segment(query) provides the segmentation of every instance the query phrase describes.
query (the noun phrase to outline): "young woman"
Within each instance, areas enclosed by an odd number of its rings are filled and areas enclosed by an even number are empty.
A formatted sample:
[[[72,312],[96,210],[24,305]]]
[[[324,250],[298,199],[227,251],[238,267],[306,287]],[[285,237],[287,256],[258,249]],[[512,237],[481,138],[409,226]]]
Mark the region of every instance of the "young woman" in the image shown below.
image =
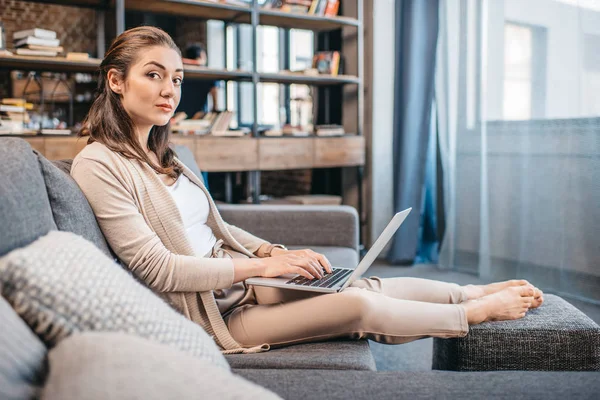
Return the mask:
[[[112,44],[100,66],[99,92],[84,123],[81,135],[89,137],[88,144],[74,160],[71,173],[85,194],[111,247],[130,270],[186,317],[202,325],[226,352],[254,352],[277,346],[336,338],[366,338],[389,344],[402,343],[429,336],[454,337],[467,335],[469,325],[491,320],[519,319],[542,302],[542,293],[525,280],[514,280],[482,286],[456,284],[413,278],[361,279],[339,294],[318,294],[245,285],[244,280],[253,276],[272,277],[295,272],[310,279],[321,277],[332,269],[325,256],[308,249],[290,251],[279,245],[269,243],[223,221],[202,181],[183,165],[168,146],[169,121],[181,97],[183,73],[180,51],[166,33],[154,27],[139,27],[122,33]]]

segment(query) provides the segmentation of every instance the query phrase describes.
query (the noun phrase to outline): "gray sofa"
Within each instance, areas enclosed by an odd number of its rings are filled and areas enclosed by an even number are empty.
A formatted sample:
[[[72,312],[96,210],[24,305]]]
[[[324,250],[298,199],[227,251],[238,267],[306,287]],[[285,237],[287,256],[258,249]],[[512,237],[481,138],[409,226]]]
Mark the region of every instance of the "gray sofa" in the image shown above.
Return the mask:
[[[484,397],[523,398],[541,395],[552,398],[592,398],[600,389],[600,375],[596,372],[460,372],[434,371],[423,373],[395,372],[378,372],[367,341],[331,341],[322,343],[297,345],[258,354],[227,356],[227,360],[236,374],[271,390],[284,398],[416,398],[445,397],[478,398]],[[15,249],[26,246],[52,230],[71,231],[90,241],[107,254],[111,253],[82,194],[67,173],[70,166],[68,162],[50,162],[33,151],[25,141],[13,138],[0,138],[0,159],[3,165],[0,180],[0,257]],[[358,258],[357,214],[350,207],[240,206],[224,205],[219,207],[226,220],[270,241],[285,243],[293,247],[311,247],[326,254],[333,264],[356,265]],[[24,361],[23,365],[39,365],[35,370],[9,368],[4,370],[0,361],[0,387],[8,380],[21,380],[34,389],[21,391],[7,398],[35,398],[48,379],[48,353],[54,352],[33,335],[19,335],[19,340],[9,340],[10,335],[0,330],[0,360],[8,354]],[[15,318],[10,307],[0,307],[0,329],[11,329],[4,322]],[[143,382],[132,381],[126,393],[134,393],[139,384],[139,398],[148,398]],[[199,173],[190,153],[179,147],[178,154],[186,164]],[[164,372],[152,370],[144,376],[154,373],[158,379]],[[102,332],[93,339],[102,344]],[[83,397],[98,398],[91,392]],[[116,394],[103,398],[122,398]],[[142,352],[139,360],[148,355]],[[154,394],[160,398],[160,390]]]

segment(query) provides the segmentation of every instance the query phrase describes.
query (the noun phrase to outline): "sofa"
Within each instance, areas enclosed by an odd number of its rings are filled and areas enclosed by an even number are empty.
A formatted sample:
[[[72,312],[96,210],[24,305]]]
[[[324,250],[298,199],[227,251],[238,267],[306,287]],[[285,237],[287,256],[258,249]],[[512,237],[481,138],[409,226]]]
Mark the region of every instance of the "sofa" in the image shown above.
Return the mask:
[[[211,398],[303,398],[436,398],[441,397],[482,398],[529,398],[542,395],[547,398],[591,398],[600,391],[600,375],[596,372],[575,372],[503,371],[469,372],[434,371],[424,372],[378,372],[367,341],[340,340],[292,346],[255,354],[226,355],[227,371],[217,370],[209,362],[191,357],[186,350],[140,337],[134,333],[107,329],[81,329],[75,334],[55,335],[53,342],[43,341],[48,329],[24,320],[22,311],[5,299],[0,299],[0,366],[0,387],[15,389],[0,390],[0,398]],[[84,197],[68,174],[70,166],[69,160],[51,162],[37,153],[23,140],[16,138],[0,138],[0,159],[3,163],[0,178],[0,257],[28,246],[55,231],[69,232],[79,237],[112,262],[118,263],[106,242]],[[324,253],[334,265],[356,265],[358,260],[358,217],[351,207],[297,206],[219,205],[224,219],[272,242],[284,243],[293,248],[309,247]],[[190,152],[179,146],[178,155],[195,173],[200,174]],[[119,275],[122,280],[136,280],[133,276]]]

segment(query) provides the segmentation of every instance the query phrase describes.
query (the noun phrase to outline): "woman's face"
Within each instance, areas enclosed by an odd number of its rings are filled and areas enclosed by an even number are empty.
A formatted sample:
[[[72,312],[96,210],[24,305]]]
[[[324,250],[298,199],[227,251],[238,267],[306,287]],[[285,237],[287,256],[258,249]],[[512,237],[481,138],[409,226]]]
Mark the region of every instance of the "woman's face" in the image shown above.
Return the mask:
[[[108,80],[112,90],[120,94],[123,106],[132,119],[136,127],[143,132],[148,132],[154,126],[162,126],[168,123],[179,103],[181,95],[181,86],[183,78],[183,66],[180,55],[172,48],[161,46],[154,46],[140,52],[136,61],[131,67],[125,82],[121,81],[118,76],[109,72]]]

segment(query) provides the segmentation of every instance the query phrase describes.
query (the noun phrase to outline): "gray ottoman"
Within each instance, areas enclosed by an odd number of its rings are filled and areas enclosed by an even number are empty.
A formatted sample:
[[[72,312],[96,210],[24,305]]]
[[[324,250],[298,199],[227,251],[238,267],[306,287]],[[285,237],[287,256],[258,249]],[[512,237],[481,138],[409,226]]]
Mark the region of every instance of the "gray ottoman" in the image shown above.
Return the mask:
[[[529,311],[523,319],[511,321],[488,322],[470,327],[470,333],[464,338],[442,339],[434,338],[433,359],[433,370],[469,371],[518,370],[553,371],[600,371],[600,327],[586,315],[558,296],[545,294],[543,305],[538,309]]]

